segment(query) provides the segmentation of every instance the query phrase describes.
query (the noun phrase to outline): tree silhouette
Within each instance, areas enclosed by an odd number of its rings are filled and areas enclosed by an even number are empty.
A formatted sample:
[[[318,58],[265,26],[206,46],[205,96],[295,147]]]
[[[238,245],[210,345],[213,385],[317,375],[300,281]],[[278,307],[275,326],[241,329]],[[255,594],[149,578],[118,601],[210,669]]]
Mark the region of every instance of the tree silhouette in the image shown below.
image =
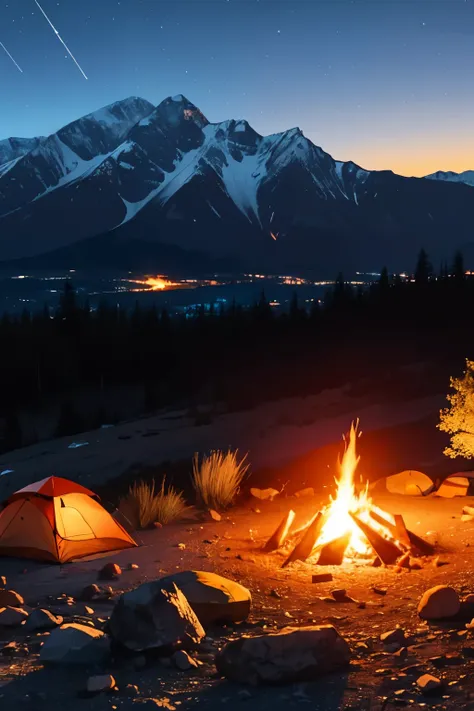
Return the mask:
[[[419,253],[417,263],[415,270],[415,283],[419,285],[423,285],[427,284],[430,277],[432,276],[433,270],[426,251],[422,248]]]

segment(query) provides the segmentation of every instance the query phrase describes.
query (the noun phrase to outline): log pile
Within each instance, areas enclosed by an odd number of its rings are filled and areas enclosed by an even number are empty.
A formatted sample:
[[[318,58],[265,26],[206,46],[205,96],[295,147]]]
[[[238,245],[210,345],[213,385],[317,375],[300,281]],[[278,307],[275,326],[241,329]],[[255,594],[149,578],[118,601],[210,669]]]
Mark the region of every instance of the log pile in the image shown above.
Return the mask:
[[[317,566],[342,565],[351,540],[351,532],[344,531],[336,538],[328,542],[318,543],[327,518],[326,511],[319,511],[302,527],[292,532],[291,527],[295,518],[295,512],[289,510],[262,549],[266,552],[278,551],[291,542],[290,551],[283,564],[283,568],[296,561],[305,561],[312,558]],[[407,568],[406,561],[412,556],[424,556],[433,555],[434,547],[407,528],[401,514],[390,515],[371,505],[368,516],[362,520],[359,512],[350,512],[350,517],[364,536],[375,557],[373,565],[396,565]]]

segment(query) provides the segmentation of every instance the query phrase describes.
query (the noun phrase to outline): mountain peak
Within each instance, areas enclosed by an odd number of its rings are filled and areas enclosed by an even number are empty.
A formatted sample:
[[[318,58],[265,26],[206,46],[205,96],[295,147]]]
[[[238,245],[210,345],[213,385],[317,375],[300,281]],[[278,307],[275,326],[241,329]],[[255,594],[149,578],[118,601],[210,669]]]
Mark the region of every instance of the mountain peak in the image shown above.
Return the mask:
[[[474,186],[474,170],[466,170],[466,171],[459,173],[452,171],[438,171],[429,175],[425,176],[426,179],[442,181],[449,182],[464,183],[470,186]]]

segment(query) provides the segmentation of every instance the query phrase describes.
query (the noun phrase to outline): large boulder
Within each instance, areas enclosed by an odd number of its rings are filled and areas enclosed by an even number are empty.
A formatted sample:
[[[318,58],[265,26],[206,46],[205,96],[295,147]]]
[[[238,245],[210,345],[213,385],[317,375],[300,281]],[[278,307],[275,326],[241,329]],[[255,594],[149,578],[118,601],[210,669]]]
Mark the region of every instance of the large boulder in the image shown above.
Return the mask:
[[[253,685],[262,684],[277,684],[310,681],[316,677],[346,667],[350,661],[350,651],[349,646],[332,625],[297,628],[287,628],[275,634],[261,635],[254,637],[242,637],[227,644],[216,656],[216,665],[218,672],[229,680]]]
[[[16,627],[22,624],[28,617],[28,613],[21,608],[9,607],[2,607],[0,610],[0,627]]]
[[[110,657],[110,639],[102,631],[95,628],[75,623],[63,625],[50,633],[40,651],[40,661],[44,664],[71,665],[92,665],[104,663]]]
[[[427,620],[434,620],[451,618],[457,615],[460,609],[461,605],[460,599],[457,592],[451,587],[443,585],[439,585],[428,590],[422,596],[418,605],[418,613],[421,618]]]
[[[205,630],[210,625],[217,623],[239,622],[245,620],[249,614],[252,600],[250,591],[240,584],[214,573],[199,571],[185,571],[159,579],[158,583],[161,587],[168,590],[172,590],[174,584],[182,591]]]
[[[166,590],[161,584],[161,580],[143,584],[134,590],[122,595],[115,606],[110,619],[108,628],[113,640],[132,651],[170,647],[180,644],[184,647],[197,645],[205,635],[204,630],[182,591],[174,584],[172,590]]]

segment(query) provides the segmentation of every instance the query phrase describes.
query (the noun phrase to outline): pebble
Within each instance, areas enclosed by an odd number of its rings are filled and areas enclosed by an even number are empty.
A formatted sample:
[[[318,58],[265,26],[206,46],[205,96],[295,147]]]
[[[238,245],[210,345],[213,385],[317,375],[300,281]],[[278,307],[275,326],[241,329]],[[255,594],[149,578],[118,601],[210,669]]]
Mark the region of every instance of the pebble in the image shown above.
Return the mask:
[[[116,563],[110,562],[103,567],[99,572],[98,577],[102,580],[115,580],[119,578],[122,573],[120,566]]]
[[[422,692],[422,693],[427,695],[439,692],[441,691],[443,685],[440,679],[429,674],[424,674],[417,679],[416,683],[418,687]]]
[[[83,601],[91,601],[95,599],[100,596],[101,592],[99,587],[95,584],[90,584],[83,589],[78,598]]]
[[[116,685],[116,681],[112,675],[98,675],[89,677],[87,681],[86,688],[87,692],[92,694],[99,693],[112,690]]]
[[[175,666],[182,671],[187,671],[198,666],[197,662],[184,650],[178,650],[172,655],[172,660]]]
[[[400,628],[396,628],[396,629],[380,634],[380,639],[384,645],[398,644],[398,647],[401,647],[406,641],[405,632]]]

